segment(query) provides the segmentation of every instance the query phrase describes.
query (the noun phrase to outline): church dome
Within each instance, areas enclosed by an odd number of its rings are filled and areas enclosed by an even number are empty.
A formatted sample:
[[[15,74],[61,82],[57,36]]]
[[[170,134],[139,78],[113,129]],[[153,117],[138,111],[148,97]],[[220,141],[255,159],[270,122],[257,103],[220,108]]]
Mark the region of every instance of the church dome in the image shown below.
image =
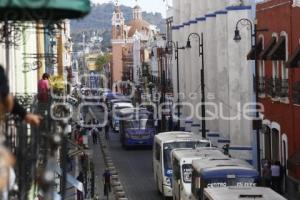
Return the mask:
[[[128,24],[130,27],[128,34],[128,37],[132,37],[134,35],[136,31],[141,32],[146,31],[144,32],[148,32],[150,29],[150,24],[147,22],[141,19],[136,19],[132,21]]]

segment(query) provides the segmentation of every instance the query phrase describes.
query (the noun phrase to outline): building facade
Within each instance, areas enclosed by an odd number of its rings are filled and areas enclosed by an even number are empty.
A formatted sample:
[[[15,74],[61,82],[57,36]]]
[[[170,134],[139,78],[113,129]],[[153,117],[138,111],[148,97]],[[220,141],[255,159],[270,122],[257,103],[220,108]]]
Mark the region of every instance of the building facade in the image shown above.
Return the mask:
[[[12,93],[21,93],[33,94],[37,93],[37,85],[38,81],[46,71],[51,75],[64,75],[67,81],[67,74],[66,67],[71,66],[71,50],[70,25],[68,20],[64,20],[61,24],[48,24],[28,22],[24,22],[21,24],[8,24],[8,27],[13,30],[8,36],[7,43],[2,43],[0,47],[0,64],[4,66],[8,74],[10,84]],[[5,38],[4,37],[0,39],[4,42]]]
[[[119,5],[117,0],[115,8],[112,19],[112,37],[111,41],[112,45],[112,80],[114,84],[118,84],[121,80],[129,80],[138,83],[139,79],[139,74],[142,70],[142,65],[141,52],[145,53],[144,50],[148,49],[148,42],[159,32],[156,27],[143,20],[141,7],[137,5],[133,8],[132,13],[132,20],[127,24],[125,24],[125,19]],[[114,87],[113,89],[121,88],[119,87]]]
[[[262,2],[257,5],[257,14],[258,28],[267,28],[268,32],[260,33],[258,37],[259,44],[258,51],[260,52],[259,57],[259,101],[264,104],[263,123],[263,128],[261,132],[261,141],[262,157],[269,160],[280,161],[286,170],[286,185],[285,189],[289,192],[290,196],[296,199],[300,199],[300,193],[298,189],[300,184],[300,168],[299,164],[300,158],[300,145],[299,147],[300,138],[299,134],[300,128],[299,122],[300,118],[299,93],[300,70],[298,70],[300,57],[299,43],[300,39],[300,2],[291,0],[272,0]]]
[[[256,146],[253,132],[252,120],[244,117],[242,111],[243,107],[250,103],[254,102],[253,80],[254,68],[253,62],[247,61],[246,56],[251,45],[251,35],[249,29],[245,28],[241,28],[241,35],[243,39],[240,43],[236,43],[233,39],[237,21],[242,18],[254,19],[254,15],[255,5],[254,1],[247,1],[233,0],[229,1],[219,0],[174,0],[172,9],[168,13],[173,20],[172,33],[167,35],[172,35],[172,42],[178,42],[179,47],[185,47],[190,33],[194,33],[203,34],[204,46],[204,67],[205,91],[206,113],[206,129],[207,138],[211,139],[214,145],[222,147],[226,144],[230,144],[230,154],[234,157],[243,158],[256,165]],[[175,77],[177,76],[176,61],[173,56],[173,78],[174,94],[177,94],[177,81],[179,81],[180,101],[189,103],[190,104],[181,108],[181,127],[194,132],[201,134],[201,110],[199,106],[201,101],[201,80],[200,71],[202,67],[202,61],[199,55],[199,38],[192,35],[190,38],[192,49],[179,50],[179,80]]]

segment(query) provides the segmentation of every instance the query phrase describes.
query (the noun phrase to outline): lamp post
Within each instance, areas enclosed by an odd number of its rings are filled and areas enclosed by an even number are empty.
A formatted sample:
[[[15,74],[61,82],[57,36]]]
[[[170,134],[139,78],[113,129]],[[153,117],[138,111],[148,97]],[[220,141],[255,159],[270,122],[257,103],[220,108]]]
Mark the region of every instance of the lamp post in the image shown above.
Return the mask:
[[[254,55],[255,55],[254,59],[255,75],[254,79],[255,79],[254,86],[256,102],[257,104],[259,100],[258,97],[258,75],[257,62],[258,54],[256,46],[257,42],[257,32],[265,32],[269,30],[267,29],[257,29],[257,23],[256,21],[252,22],[251,20],[246,18],[241,18],[243,19],[238,20],[236,24],[236,27],[234,36],[233,40],[237,42],[238,42],[242,39],[240,33],[239,29],[239,25],[241,24],[245,26],[250,26],[251,36],[251,48],[254,49]],[[260,128],[258,124],[259,123],[255,123],[256,134],[257,156],[257,168],[260,174],[261,170],[261,165],[260,146]],[[259,113],[257,107],[259,105],[256,105],[256,119],[257,121],[259,117]]]
[[[182,50],[186,48],[184,47],[179,47],[179,45],[177,41],[176,43],[173,41],[168,41],[166,45],[166,53],[169,52],[169,45],[175,48],[175,57],[177,68],[177,90],[178,96],[177,103],[178,103],[177,107],[178,111],[177,109],[178,115],[178,120],[177,124],[179,130],[180,128],[180,104],[179,106],[180,102],[180,98],[179,93],[180,95],[179,80],[179,50]]]
[[[205,82],[204,77],[205,79],[204,72],[205,67],[204,64],[204,47],[203,34],[202,32],[200,36],[198,33],[190,33],[187,40],[186,48],[189,49],[191,48],[191,36],[196,36],[199,40],[198,48],[199,52],[199,58],[201,55],[201,61],[202,65],[201,72],[201,117],[202,123],[201,127],[202,137],[205,138],[206,138],[206,130],[205,111]]]

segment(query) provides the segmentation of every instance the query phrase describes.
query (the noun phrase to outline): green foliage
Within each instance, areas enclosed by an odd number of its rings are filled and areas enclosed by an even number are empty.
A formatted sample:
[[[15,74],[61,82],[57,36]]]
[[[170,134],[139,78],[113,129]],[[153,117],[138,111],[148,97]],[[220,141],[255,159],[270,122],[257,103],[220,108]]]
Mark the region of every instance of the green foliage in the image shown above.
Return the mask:
[[[104,53],[106,54],[100,55],[98,56],[96,62],[97,70],[101,72],[102,71],[104,66],[110,62],[111,58],[111,54],[107,53]]]

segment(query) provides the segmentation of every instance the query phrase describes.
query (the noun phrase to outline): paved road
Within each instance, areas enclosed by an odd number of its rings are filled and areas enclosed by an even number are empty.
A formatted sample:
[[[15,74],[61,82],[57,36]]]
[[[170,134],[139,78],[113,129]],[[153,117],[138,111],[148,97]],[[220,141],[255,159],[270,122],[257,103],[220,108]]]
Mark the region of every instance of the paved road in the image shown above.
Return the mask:
[[[127,196],[129,200],[157,200],[161,199],[161,197],[156,190],[154,182],[153,174],[152,169],[152,149],[141,149],[141,148],[134,150],[123,150],[120,144],[119,139],[118,133],[110,133],[110,137],[109,146],[114,163],[119,172],[120,178],[124,187]],[[99,121],[103,121],[103,117],[100,110],[96,108],[91,109]]]
[[[161,199],[155,187],[152,169],[152,150],[148,149],[141,149],[141,148],[133,150],[123,150],[120,144],[119,138],[117,133],[111,133],[110,144],[110,149],[115,164],[120,173],[120,177],[124,186],[127,195],[130,200],[157,200]]]

